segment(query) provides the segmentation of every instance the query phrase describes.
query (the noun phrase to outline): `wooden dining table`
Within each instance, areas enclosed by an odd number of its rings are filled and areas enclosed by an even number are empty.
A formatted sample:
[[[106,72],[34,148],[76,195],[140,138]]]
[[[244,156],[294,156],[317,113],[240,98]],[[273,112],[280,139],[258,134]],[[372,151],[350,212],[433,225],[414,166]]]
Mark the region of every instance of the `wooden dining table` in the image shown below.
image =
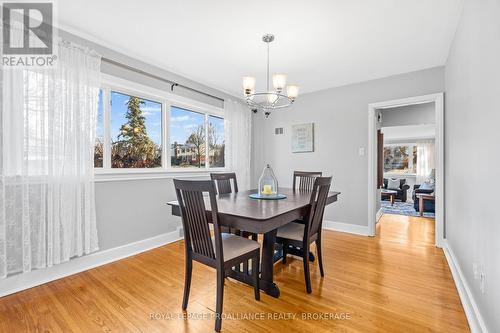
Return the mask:
[[[274,200],[253,199],[248,196],[258,190],[241,191],[236,193],[217,195],[217,201],[220,225],[240,230],[263,235],[261,265],[260,288],[268,294],[277,298],[280,294],[279,287],[273,282],[273,267],[275,260],[275,240],[278,228],[303,217],[306,213],[309,206],[311,192],[284,188],[280,188],[278,193],[286,195],[286,199]],[[237,267],[226,273],[230,277],[253,286],[253,279],[250,271]],[[171,207],[173,215],[180,216],[180,210],[177,200],[166,203]],[[331,191],[328,196],[327,205],[337,201],[340,192]],[[210,208],[209,197],[205,198],[205,204],[207,215],[210,221]]]

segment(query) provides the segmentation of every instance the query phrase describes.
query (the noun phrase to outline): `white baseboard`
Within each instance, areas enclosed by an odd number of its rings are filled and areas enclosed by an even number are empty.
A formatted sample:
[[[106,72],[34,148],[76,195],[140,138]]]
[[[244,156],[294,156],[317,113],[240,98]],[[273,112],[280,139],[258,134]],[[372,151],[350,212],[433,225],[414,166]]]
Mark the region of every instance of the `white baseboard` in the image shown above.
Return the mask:
[[[479,309],[467,282],[452,249],[445,238],[444,243],[443,250],[452,274],[465,313],[472,333],[487,333],[488,330],[484,321],[479,311]]]
[[[163,234],[136,242],[86,255],[52,267],[33,271],[8,277],[1,281],[0,292],[0,297],[8,295],[65,277],[109,263],[173,242],[183,238],[180,235],[182,228],[178,227],[175,231]]]
[[[349,233],[358,235],[367,236],[369,235],[368,226],[357,225],[353,224],[338,222],[324,220],[323,223],[323,229]]]
[[[376,218],[375,222],[378,223],[383,214],[383,209],[381,208],[377,211],[376,216]]]

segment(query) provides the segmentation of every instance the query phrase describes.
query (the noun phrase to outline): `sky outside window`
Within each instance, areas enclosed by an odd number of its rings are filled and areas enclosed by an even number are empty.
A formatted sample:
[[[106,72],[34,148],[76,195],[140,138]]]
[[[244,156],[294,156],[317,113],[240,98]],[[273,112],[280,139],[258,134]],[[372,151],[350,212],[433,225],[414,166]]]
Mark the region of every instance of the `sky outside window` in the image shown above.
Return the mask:
[[[145,118],[145,123],[148,136],[153,142],[159,146],[161,145],[161,103],[156,102],[144,99],[140,99],[145,102],[141,106],[142,114]],[[129,100],[130,96],[128,95],[113,91],[111,94],[111,142],[119,141],[118,136],[120,133],[120,127],[127,122],[126,116],[127,110],[127,103]]]

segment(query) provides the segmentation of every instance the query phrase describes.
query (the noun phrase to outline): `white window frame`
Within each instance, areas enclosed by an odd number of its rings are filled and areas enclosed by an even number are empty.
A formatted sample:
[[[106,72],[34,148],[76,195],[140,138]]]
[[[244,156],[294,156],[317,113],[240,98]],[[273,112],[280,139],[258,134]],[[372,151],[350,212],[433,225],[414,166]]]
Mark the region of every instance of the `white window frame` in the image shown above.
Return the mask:
[[[209,149],[206,149],[205,156],[206,163],[204,168],[189,167],[183,168],[172,168],[170,165],[171,156],[170,141],[170,108],[173,106],[199,113],[204,114],[205,118],[205,134],[208,127],[208,120],[210,115],[216,116],[224,119],[224,109],[193,100],[128,80],[106,74],[102,74],[101,83],[101,88],[103,92],[103,123],[104,133],[103,138],[104,142],[103,147],[103,168],[94,168],[95,178],[96,181],[107,181],[141,179],[171,178],[178,177],[186,178],[193,177],[207,177],[210,172],[215,172],[228,171],[227,167],[210,168],[208,161]],[[158,168],[111,168],[111,145],[110,130],[111,112],[110,97],[112,91],[142,98],[156,102],[161,103],[162,111],[161,121],[162,143],[162,165]]]

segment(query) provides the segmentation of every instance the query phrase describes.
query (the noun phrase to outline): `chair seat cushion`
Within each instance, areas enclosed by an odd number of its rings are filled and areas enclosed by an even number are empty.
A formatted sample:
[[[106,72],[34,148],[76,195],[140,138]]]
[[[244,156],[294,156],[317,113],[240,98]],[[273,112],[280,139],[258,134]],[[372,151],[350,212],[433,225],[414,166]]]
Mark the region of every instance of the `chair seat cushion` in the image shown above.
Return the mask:
[[[304,224],[292,222],[285,225],[279,228],[277,233],[277,237],[289,239],[293,240],[302,241],[304,236],[304,229],[305,225]]]
[[[258,242],[239,236],[225,233],[221,233],[222,242],[223,248],[224,261],[228,261],[232,259],[252,251],[260,248],[260,244]],[[212,243],[215,251],[215,240],[212,236]]]

